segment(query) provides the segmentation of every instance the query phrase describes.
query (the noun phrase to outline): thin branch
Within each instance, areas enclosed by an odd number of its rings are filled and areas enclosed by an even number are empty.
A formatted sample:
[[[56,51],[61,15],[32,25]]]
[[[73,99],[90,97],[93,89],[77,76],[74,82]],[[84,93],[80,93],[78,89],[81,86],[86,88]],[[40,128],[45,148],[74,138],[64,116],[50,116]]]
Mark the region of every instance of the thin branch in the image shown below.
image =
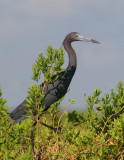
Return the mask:
[[[124,109],[124,105],[118,112],[111,115],[110,114],[110,118],[109,116],[102,130],[102,134],[108,122],[111,118],[112,117],[116,115],[121,111]]]
[[[62,113],[59,119],[57,129],[57,152],[59,152],[59,148],[58,139],[58,133],[60,126],[59,128],[60,122],[61,120],[64,115],[68,110],[70,106],[69,104],[67,108],[63,113]]]

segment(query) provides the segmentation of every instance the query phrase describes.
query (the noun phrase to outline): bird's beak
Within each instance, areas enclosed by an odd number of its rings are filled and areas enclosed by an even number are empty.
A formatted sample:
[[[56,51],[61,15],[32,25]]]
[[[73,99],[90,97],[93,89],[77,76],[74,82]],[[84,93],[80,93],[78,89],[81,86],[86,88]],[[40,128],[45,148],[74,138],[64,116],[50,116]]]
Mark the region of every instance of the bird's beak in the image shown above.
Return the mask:
[[[80,37],[79,35],[80,41],[86,42],[90,42],[99,44],[101,43],[93,39],[86,38],[80,35]]]
[[[84,38],[80,41],[89,42],[100,44],[100,42],[93,39]]]

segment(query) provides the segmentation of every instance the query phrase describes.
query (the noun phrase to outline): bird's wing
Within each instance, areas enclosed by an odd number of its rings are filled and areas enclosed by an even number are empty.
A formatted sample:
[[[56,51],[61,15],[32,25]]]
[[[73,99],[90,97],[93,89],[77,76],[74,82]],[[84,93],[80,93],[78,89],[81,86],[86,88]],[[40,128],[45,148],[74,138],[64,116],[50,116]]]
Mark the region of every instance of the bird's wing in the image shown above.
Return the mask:
[[[59,75],[54,75],[52,78],[52,80],[56,79],[53,83],[49,83],[51,84],[45,82],[41,84],[41,85],[44,90],[44,94],[45,98],[44,97],[44,102],[42,102],[41,106],[45,105],[47,109],[48,107],[49,109],[49,106],[53,103],[59,99],[56,96],[57,85],[59,84],[59,80],[58,79],[60,79],[60,75],[61,76],[65,73],[64,72],[60,72],[62,73],[59,73]],[[15,123],[17,123],[25,119],[26,119],[29,114],[27,113],[28,107],[24,106],[27,104],[27,100],[25,100],[29,98],[27,97],[23,102],[10,113],[10,117],[15,120]],[[58,77],[58,78],[57,80],[56,77]],[[46,108],[45,110],[47,110]]]

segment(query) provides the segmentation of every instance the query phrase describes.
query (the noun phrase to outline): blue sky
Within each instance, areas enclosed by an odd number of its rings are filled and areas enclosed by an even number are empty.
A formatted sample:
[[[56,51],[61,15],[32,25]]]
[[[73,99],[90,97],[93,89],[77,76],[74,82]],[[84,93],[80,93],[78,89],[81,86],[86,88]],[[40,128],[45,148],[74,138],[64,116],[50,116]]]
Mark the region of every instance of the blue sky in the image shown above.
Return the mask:
[[[27,95],[28,88],[30,87],[32,80],[31,78],[32,74],[32,65],[40,52],[44,52],[50,43],[54,48],[58,48],[62,45],[63,40],[68,33],[75,31],[86,37],[95,39],[101,42],[100,45],[88,43],[76,42],[72,44],[77,54],[78,65],[76,73],[70,86],[70,90],[63,101],[63,105],[68,105],[69,101],[74,98],[76,99],[76,104],[71,106],[72,109],[76,109],[75,107],[83,107],[86,103],[84,99],[84,93],[90,95],[95,87],[100,87],[103,95],[111,89],[115,87],[120,80],[124,81],[124,76],[123,72],[124,64],[124,52],[123,54],[124,46],[124,0],[91,0],[51,0],[52,1],[44,0],[23,0],[19,1],[11,0],[1,0],[0,3],[0,73],[0,84],[2,88],[4,97],[8,100],[8,104],[11,110],[12,109],[21,103]],[[65,52],[65,62],[64,67],[66,68],[68,61],[68,57]]]

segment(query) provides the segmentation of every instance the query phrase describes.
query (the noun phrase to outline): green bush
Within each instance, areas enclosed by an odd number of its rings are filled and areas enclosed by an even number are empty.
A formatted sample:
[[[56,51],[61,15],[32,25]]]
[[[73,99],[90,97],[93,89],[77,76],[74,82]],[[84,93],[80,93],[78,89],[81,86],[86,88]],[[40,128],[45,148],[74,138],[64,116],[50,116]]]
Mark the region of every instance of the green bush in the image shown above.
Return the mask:
[[[54,103],[50,108],[45,114],[40,117],[40,120],[37,118],[40,114],[43,108],[38,107],[44,97],[43,93],[41,93],[42,86],[39,85],[40,77],[43,75],[45,82],[50,82],[54,81],[53,76],[63,70],[61,66],[62,66],[64,62],[63,55],[63,48],[58,49],[53,49],[50,45],[46,52],[46,57],[41,53],[33,66],[33,78],[36,82],[29,90],[29,96],[28,103],[27,107],[31,107],[30,108],[29,112],[31,116],[26,120],[21,122],[14,125],[7,112],[9,108],[5,105],[6,101],[2,96],[2,92],[0,89],[0,159],[5,160],[12,159],[16,160],[51,159],[61,159],[94,160],[102,160],[104,159],[119,160],[123,159],[124,153],[124,141],[123,143],[124,135],[124,90],[123,83],[120,81],[117,86],[115,91],[113,88],[110,93],[103,96],[101,94],[102,91],[98,88],[95,88],[92,95],[87,97],[85,93],[85,99],[87,103],[87,112],[83,112],[79,113],[76,110],[70,113],[66,112],[71,104],[76,102],[72,100],[64,113],[61,113],[58,108],[58,106],[61,101]],[[34,111],[36,114],[37,124],[32,132],[32,127],[34,123],[32,118]],[[44,124],[50,126],[45,128]],[[49,129],[54,128],[56,129]]]

